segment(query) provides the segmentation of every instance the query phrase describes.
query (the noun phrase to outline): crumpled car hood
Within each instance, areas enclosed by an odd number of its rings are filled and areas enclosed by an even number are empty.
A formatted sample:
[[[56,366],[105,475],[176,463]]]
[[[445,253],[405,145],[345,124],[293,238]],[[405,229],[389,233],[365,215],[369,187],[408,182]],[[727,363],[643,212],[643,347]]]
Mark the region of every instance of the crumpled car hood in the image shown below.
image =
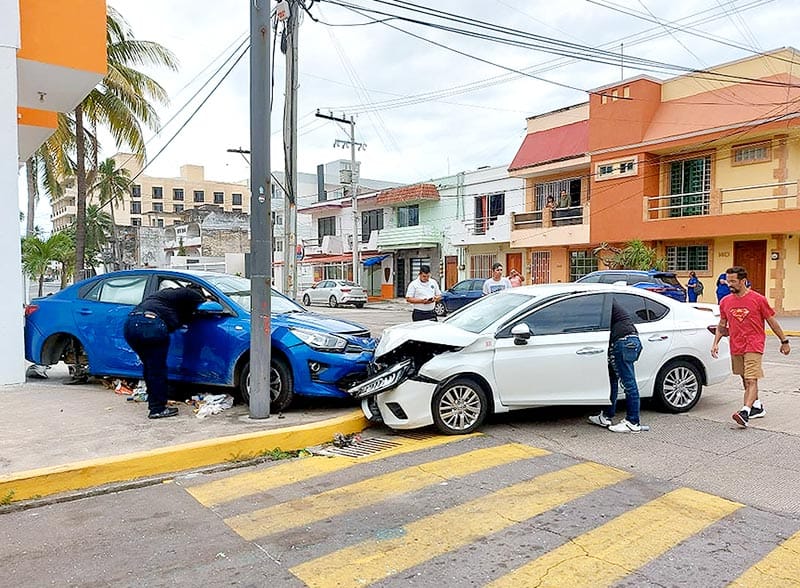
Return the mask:
[[[397,325],[384,330],[375,353],[376,359],[396,349],[405,343],[411,341],[463,348],[475,342],[482,335],[469,332],[457,327],[451,326],[445,323],[439,323],[431,321],[419,321],[419,322]]]

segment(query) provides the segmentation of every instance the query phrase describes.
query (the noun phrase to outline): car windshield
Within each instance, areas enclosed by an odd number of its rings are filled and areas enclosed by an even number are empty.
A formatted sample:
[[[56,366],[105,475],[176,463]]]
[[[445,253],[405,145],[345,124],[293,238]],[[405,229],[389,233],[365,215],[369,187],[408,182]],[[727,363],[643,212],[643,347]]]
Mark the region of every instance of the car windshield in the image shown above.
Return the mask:
[[[251,283],[249,279],[225,274],[221,274],[217,276],[205,276],[206,281],[213,285],[232,300],[243,308],[249,311],[251,310]],[[273,290],[271,298],[271,312],[278,314],[296,312],[306,312],[303,308],[294,302]]]
[[[529,303],[535,298],[529,295],[514,293],[509,290],[501,293],[481,298],[443,321],[449,324],[473,333],[479,333],[483,331],[489,326],[507,314]]]

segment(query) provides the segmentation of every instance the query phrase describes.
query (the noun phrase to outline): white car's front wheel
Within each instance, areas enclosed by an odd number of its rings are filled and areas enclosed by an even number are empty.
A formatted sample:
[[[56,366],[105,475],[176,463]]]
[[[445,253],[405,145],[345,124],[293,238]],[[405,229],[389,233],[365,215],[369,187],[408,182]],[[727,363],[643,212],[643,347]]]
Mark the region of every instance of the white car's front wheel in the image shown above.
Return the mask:
[[[435,425],[443,433],[447,435],[467,434],[472,432],[482,424],[488,412],[488,403],[486,394],[482,387],[470,378],[456,378],[440,388],[435,394],[432,400],[432,412]]]
[[[657,402],[665,412],[676,413],[685,412],[694,407],[701,397],[702,389],[702,378],[697,366],[685,360],[673,360],[661,369],[656,379],[654,395]]]

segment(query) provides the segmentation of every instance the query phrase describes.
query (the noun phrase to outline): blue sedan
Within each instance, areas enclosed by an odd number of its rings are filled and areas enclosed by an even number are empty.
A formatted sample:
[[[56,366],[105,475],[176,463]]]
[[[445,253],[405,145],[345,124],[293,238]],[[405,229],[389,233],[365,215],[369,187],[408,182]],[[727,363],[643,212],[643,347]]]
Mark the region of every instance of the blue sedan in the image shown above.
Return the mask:
[[[442,293],[441,301],[437,303],[435,309],[437,316],[445,316],[448,312],[453,312],[472,302],[477,299],[482,297],[485,278],[478,279],[466,279],[457,283],[452,287]]]
[[[25,354],[28,361],[49,366],[60,361],[85,366],[92,376],[113,376],[137,379],[142,378],[142,363],[124,339],[123,328],[127,315],[147,295],[160,289],[198,284],[216,301],[204,303],[189,325],[180,328],[172,334],[168,360],[169,379],[178,382],[237,387],[245,401],[249,401],[250,379],[250,280],[236,276],[209,272],[193,272],[153,269],[114,272],[89,278],[46,298],[35,299],[26,309],[25,332]],[[287,408],[295,395],[349,398],[344,391],[365,377],[376,345],[367,328],[355,323],[310,312],[273,289],[271,297],[271,405],[275,412]]]

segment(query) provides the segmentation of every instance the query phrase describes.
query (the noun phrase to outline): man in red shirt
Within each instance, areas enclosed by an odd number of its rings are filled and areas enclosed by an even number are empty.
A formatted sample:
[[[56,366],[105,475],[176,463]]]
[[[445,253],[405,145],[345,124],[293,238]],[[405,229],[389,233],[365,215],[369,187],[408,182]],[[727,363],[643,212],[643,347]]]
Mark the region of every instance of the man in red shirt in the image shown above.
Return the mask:
[[[780,352],[785,355],[790,354],[790,344],[775,317],[775,313],[764,296],[748,287],[747,270],[739,265],[726,269],[726,279],[732,294],[723,298],[720,303],[720,319],[711,350],[712,356],[716,358],[718,354],[718,344],[725,331],[729,331],[732,366],[733,373],[741,376],[744,389],[744,401],[742,409],[732,415],[733,420],[742,428],[746,428],[750,419],[764,416],[766,412],[758,396],[758,379],[763,377],[762,360],[766,340],[764,322],[766,321],[780,340]]]

